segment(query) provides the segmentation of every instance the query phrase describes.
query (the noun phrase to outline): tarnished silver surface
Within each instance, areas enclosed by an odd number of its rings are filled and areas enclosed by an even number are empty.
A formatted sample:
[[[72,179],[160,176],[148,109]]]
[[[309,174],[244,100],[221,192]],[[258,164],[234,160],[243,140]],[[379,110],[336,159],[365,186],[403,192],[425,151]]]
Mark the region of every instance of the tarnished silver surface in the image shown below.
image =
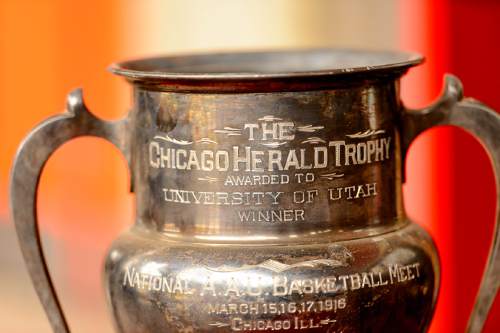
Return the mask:
[[[138,60],[115,65],[112,70],[134,83],[134,106],[127,119],[113,124],[96,119],[84,106],[79,93],[70,94],[67,114],[48,120],[33,131],[20,148],[12,174],[12,210],[24,256],[43,305],[56,332],[69,332],[43,260],[36,222],[36,188],[42,167],[52,152],[65,141],[83,134],[107,138],[122,150],[129,162],[137,205],[137,223],[112,244],[105,266],[105,279],[117,332],[234,332],[257,331],[356,332],[426,332],[438,294],[439,270],[437,254],[428,233],[406,220],[401,195],[403,155],[416,134],[434,125],[449,124],[463,127],[483,141],[498,171],[500,155],[498,144],[499,116],[479,103],[463,99],[459,80],[449,76],[442,98],[427,110],[406,110],[399,101],[399,78],[410,67],[422,61],[417,55],[394,52],[372,52],[341,50],[313,50],[305,51],[203,55]],[[498,229],[469,330],[479,333],[498,288]]]

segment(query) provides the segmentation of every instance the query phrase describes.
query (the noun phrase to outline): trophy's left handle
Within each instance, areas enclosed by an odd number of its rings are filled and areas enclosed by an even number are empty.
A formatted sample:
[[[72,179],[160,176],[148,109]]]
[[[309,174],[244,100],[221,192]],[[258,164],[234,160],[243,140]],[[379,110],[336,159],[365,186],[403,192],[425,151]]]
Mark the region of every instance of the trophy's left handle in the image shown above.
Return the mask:
[[[59,333],[69,333],[69,328],[60,305],[43,253],[37,221],[37,190],[41,173],[46,162],[53,152],[64,143],[74,138],[82,136],[91,136],[100,137],[110,141],[123,152],[128,161],[128,150],[126,146],[128,122],[126,118],[122,120],[111,122],[101,120],[90,113],[83,101],[82,93],[79,88],[68,95],[66,112],[60,115],[48,119],[35,128],[23,141],[17,153],[11,176],[11,211],[23,256],[36,291],[45,310],[54,332]]]

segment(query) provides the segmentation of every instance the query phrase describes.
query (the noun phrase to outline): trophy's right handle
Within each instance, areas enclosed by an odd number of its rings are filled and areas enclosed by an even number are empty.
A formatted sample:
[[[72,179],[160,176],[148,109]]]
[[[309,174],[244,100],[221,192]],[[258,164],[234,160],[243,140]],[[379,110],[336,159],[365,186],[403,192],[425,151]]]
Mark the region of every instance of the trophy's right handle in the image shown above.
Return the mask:
[[[470,333],[478,333],[482,330],[500,285],[500,163],[500,116],[493,110],[481,103],[471,98],[463,98],[462,86],[459,80],[450,74],[445,77],[445,87],[441,97],[436,103],[427,108],[419,110],[405,110],[403,116],[403,150],[407,149],[414,138],[423,131],[433,126],[442,125],[454,125],[462,128],[477,138],[485,148],[492,162],[495,173],[497,200],[493,239],[487,263],[466,331]]]
[[[100,120],[90,113],[83,102],[81,90],[76,90],[69,94],[67,104],[67,112],[47,120],[34,129],[25,139],[18,150],[11,176],[11,211],[23,256],[36,291],[45,310],[54,332],[59,333],[69,333],[69,328],[56,294],[54,286],[51,280],[42,249],[38,228],[36,200],[37,196],[37,190],[41,173],[46,162],[52,153],[64,143],[74,138],[82,136],[95,136],[109,140],[127,156],[126,139],[127,118],[119,121],[111,122]]]

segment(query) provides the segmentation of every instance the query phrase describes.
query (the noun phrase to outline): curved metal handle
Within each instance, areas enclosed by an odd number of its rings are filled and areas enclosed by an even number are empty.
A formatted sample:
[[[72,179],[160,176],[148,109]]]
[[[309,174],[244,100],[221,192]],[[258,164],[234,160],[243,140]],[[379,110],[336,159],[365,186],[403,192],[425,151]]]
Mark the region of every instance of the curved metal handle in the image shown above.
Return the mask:
[[[486,149],[493,164],[495,174],[497,197],[497,202],[493,241],[491,246],[487,263],[476,299],[475,304],[468,323],[467,332],[472,333],[477,333],[482,330],[500,285],[500,188],[500,117],[497,113],[478,101],[468,98],[463,98],[462,85],[458,78],[448,74],[445,78],[445,87],[441,98],[435,103],[429,107],[421,110],[405,110],[403,116],[403,140],[402,145],[405,152],[412,140],[421,132],[433,126],[440,125],[454,125],[464,129],[479,139],[482,144]]]
[[[36,205],[37,191],[41,173],[46,162],[52,153],[60,146],[67,141],[80,136],[95,136],[109,140],[125,154],[128,160],[125,137],[128,122],[126,118],[115,122],[107,122],[99,119],[90,113],[83,101],[82,92],[78,89],[69,94],[67,100],[67,111],[63,114],[48,119],[33,130],[25,139],[18,150],[11,176],[11,211],[23,256],[36,291],[45,310],[54,332],[59,333],[69,333],[69,329],[59,302],[48,271],[41,244],[37,220],[37,209]]]

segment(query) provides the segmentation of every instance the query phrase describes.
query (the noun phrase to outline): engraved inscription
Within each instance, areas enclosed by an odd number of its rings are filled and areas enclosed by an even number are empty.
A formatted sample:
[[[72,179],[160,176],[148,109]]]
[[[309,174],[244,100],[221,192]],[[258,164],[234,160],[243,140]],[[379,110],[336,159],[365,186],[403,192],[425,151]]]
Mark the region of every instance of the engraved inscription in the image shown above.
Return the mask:
[[[283,150],[256,150],[249,146],[242,148],[236,145],[230,150],[210,150],[206,149],[198,150],[192,149],[170,148],[161,145],[159,141],[152,141],[149,146],[149,165],[154,168],[169,169],[225,172],[229,171],[238,172],[265,172],[299,170],[324,169],[330,166],[344,166],[366,164],[383,161],[390,158],[390,148],[391,138],[387,137],[356,143],[347,143],[343,140],[337,141],[330,141],[327,146],[316,146],[308,149],[304,148]]]
[[[324,126],[316,124],[302,124],[270,115],[265,115],[245,124],[217,127],[212,130],[212,134],[198,138],[178,138],[170,134],[156,134],[149,143],[149,164],[151,168],[161,170],[179,170],[183,172],[197,172],[192,182],[199,182],[196,190],[175,184],[163,187],[161,197],[165,203],[179,205],[214,206],[231,210],[235,220],[241,223],[276,224],[308,221],[315,207],[322,207],[326,204],[333,206],[347,200],[368,200],[378,195],[380,186],[376,180],[357,184],[348,183],[351,168],[374,163],[382,163],[392,158],[392,137],[383,129],[370,129],[346,134],[340,138],[326,138]],[[297,188],[298,184],[306,184],[307,188]]]
[[[325,325],[328,325],[337,321],[328,317],[321,319],[312,318],[310,319],[304,319],[294,315],[293,319],[276,320],[268,319],[245,320],[240,317],[233,318],[230,325],[217,326],[219,327],[230,326],[233,331],[274,331],[295,329],[296,330],[319,328]]]
[[[293,314],[327,312],[336,312],[345,308],[346,306],[346,297],[339,297],[337,298],[328,298],[316,300],[297,302],[259,302],[225,303],[209,303],[207,306],[207,310],[208,314],[213,315],[258,315],[275,314],[279,315],[284,314]]]
[[[123,278],[122,284],[139,290],[158,291],[168,294],[176,294],[205,296],[209,295],[214,296],[220,295],[238,297],[247,295],[254,296],[282,296],[322,294],[335,294],[341,292],[348,292],[368,288],[376,288],[415,280],[420,277],[420,263],[416,262],[406,265],[390,265],[382,270],[359,272],[349,274],[331,275],[312,278],[291,278],[280,273],[292,267],[313,267],[317,264],[298,264],[290,266],[285,265],[286,269],[269,269],[280,272],[267,279],[252,279],[249,274],[243,279],[241,274],[236,277],[234,273],[241,272],[248,273],[252,269],[247,267],[231,271],[227,268],[225,271],[218,268],[206,268],[202,284],[191,284],[188,278],[183,278],[181,274],[174,276],[164,276],[160,274],[151,274],[142,272],[133,268],[127,268]],[[267,268],[265,264],[254,267]]]
[[[351,297],[356,300],[356,293],[365,289],[385,288],[402,284],[409,284],[419,280],[421,276],[421,264],[417,262],[379,266],[371,270],[354,272],[343,274],[335,274],[335,268],[346,267],[346,264],[335,259],[317,259],[293,264],[285,264],[275,260],[268,260],[256,265],[244,265],[240,267],[231,267],[227,266],[195,268],[196,273],[179,271],[176,275],[158,271],[153,274],[134,267],[127,267],[121,284],[126,288],[147,292],[161,293],[171,299],[181,297],[187,302],[193,302],[208,318],[207,327],[227,328],[232,331],[287,330],[302,330],[328,326],[337,322],[337,315],[347,309]],[[316,275],[308,278],[285,273],[294,268],[296,272],[305,268],[316,269],[316,273],[321,272],[324,267],[333,267],[329,275]],[[376,302],[378,296],[367,302],[365,306],[370,306],[371,302]]]

